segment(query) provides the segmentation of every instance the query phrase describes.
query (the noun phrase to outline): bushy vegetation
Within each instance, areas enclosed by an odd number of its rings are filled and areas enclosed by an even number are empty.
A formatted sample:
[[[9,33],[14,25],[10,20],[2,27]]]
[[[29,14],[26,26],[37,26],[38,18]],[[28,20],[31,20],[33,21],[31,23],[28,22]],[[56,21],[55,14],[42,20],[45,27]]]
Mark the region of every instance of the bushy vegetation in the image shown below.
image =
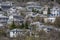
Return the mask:
[[[60,28],[60,17],[57,17],[55,21],[54,26],[55,26]]]
[[[32,11],[32,12],[37,13],[39,13],[39,10],[37,10],[33,8]]]
[[[30,36],[26,34],[27,35],[21,36],[23,35],[17,35],[19,36],[12,40],[60,40],[60,32],[56,31],[52,31],[47,33],[45,31],[41,30],[42,31],[36,32],[36,30],[34,34]],[[36,33],[38,34],[35,34]],[[36,36],[35,37],[35,35],[36,35]]]
[[[25,25],[23,22],[22,25],[18,24],[17,26],[14,22],[15,21],[13,21],[10,26],[9,28],[12,29],[18,28],[23,29],[23,28],[28,29],[28,23],[26,21]]]

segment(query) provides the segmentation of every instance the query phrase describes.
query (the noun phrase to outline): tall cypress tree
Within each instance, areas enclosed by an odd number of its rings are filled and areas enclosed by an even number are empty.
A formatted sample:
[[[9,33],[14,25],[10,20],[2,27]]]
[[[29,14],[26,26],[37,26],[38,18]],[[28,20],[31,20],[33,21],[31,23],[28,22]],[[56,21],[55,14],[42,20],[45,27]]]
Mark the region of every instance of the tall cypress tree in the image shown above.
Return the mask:
[[[48,14],[50,14],[50,8],[48,8]]]

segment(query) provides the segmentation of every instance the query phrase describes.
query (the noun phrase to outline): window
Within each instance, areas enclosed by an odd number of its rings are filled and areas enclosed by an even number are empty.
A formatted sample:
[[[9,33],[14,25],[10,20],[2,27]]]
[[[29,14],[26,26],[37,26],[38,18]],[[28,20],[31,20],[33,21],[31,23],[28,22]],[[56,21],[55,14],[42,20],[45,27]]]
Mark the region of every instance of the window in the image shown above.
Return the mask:
[[[33,7],[29,7],[29,9],[33,9]]]
[[[58,9],[57,7],[56,9]]]
[[[58,14],[57,15],[58,17]]]
[[[14,30],[13,33],[15,32]]]
[[[50,0],[53,1],[55,0]]]
[[[40,7],[36,7],[38,9],[42,9]]]
[[[8,9],[12,6],[2,6],[3,9]]]
[[[50,15],[53,16],[53,14]]]
[[[0,10],[1,11],[2,11],[1,7]]]
[[[52,20],[51,21],[52,23]]]
[[[55,17],[55,14],[54,15]]]

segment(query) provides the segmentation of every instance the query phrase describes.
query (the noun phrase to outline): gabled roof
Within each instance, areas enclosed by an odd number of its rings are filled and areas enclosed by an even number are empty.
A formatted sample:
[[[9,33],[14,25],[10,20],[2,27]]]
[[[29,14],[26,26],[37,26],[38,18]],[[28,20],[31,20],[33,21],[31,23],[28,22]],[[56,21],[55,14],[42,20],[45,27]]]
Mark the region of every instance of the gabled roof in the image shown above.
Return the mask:
[[[30,5],[40,5],[40,3],[36,2],[28,2],[25,4]]]

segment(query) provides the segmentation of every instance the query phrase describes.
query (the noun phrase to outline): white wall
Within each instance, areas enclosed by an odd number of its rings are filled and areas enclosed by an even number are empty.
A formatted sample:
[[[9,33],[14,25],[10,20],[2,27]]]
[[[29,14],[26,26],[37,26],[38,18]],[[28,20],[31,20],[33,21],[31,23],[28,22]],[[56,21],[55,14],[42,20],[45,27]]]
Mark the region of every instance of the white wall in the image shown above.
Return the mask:
[[[60,8],[58,7],[52,7],[54,8],[50,9],[51,14],[54,16],[59,16],[59,14]]]
[[[56,18],[44,18],[44,22],[46,23],[49,22],[54,23]]]

